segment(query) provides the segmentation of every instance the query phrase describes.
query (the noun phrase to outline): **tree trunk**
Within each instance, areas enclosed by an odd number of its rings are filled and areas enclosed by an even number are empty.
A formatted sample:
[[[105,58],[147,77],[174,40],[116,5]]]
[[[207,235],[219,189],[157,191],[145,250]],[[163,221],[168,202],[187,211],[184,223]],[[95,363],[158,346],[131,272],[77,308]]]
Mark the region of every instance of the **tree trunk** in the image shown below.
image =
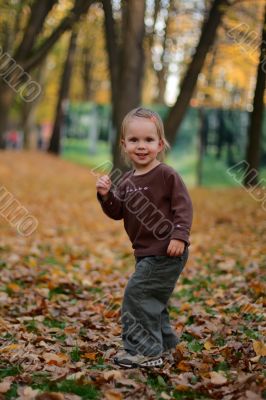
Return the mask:
[[[115,116],[116,110],[115,106],[117,97],[118,83],[119,53],[117,37],[116,33],[111,0],[102,0],[105,17],[104,23],[105,29],[106,51],[107,49],[109,69],[111,85],[111,93],[112,115],[112,119],[110,139],[111,144],[112,148],[115,140],[115,126],[117,118]]]
[[[74,23],[78,21],[81,16],[87,12],[93,0],[75,0],[74,6],[69,13],[58,25],[45,40],[40,40],[39,36],[45,22],[50,11],[57,0],[45,0],[40,4],[40,0],[35,0],[31,8],[31,13],[26,27],[24,35],[14,55],[14,50],[10,49],[8,52],[11,60],[16,59],[19,68],[22,68],[23,72],[27,73],[34,68],[41,64],[50,50],[64,32],[71,29]],[[3,135],[7,128],[8,116],[14,98],[16,93],[6,84],[1,84],[0,97],[0,148],[4,143]],[[36,46],[36,42],[40,44]]]
[[[36,125],[35,121],[36,115],[36,109],[40,101],[42,96],[38,96],[34,101],[28,102],[24,102],[22,106],[22,118],[23,140],[23,145],[24,149],[30,149],[32,145],[31,138],[31,134],[34,133],[37,135]],[[44,62],[33,74],[34,79],[42,86],[45,82],[46,68],[46,62]]]
[[[8,115],[10,108],[12,104],[14,94],[7,84],[4,83],[6,82],[0,82],[0,130],[2,133],[0,136],[0,148],[3,149],[5,148],[5,140],[4,136],[8,128]]]
[[[179,128],[184,117],[195,88],[199,74],[201,71],[208,52],[214,41],[217,30],[221,22],[222,16],[224,15],[226,8],[229,4],[227,0],[213,0],[212,6],[208,17],[203,26],[199,42],[194,55],[183,80],[177,100],[173,107],[171,107],[170,111],[165,121],[165,129],[168,141],[173,146]]]
[[[201,186],[202,185],[203,177],[203,168],[204,148],[204,131],[205,127],[204,120],[204,115],[205,111],[204,111],[201,106],[198,110],[199,127],[198,130],[198,157],[196,169],[196,174],[197,186]]]
[[[41,2],[37,0],[33,4],[31,8],[31,12],[30,17],[28,23],[24,32],[23,38],[14,56],[17,62],[23,61],[28,54],[29,54],[32,49],[37,37],[41,31],[43,27],[46,18],[51,10],[58,1],[59,0],[42,0]]]
[[[169,3],[166,10],[164,11],[167,11],[167,16],[165,20],[165,26],[163,34],[164,34],[163,39],[162,47],[163,49],[161,56],[161,60],[162,69],[157,71],[156,71],[158,91],[154,100],[156,103],[161,104],[165,104],[165,94],[167,82],[168,70],[169,66],[167,61],[166,63],[165,57],[167,52],[167,40],[169,36],[170,24],[170,19],[171,13],[175,7],[176,6],[174,1],[173,0],[169,0]]]
[[[124,171],[126,167],[120,156],[120,137],[119,132],[124,116],[132,109],[138,106],[141,101],[141,94],[144,60],[143,43],[145,27],[144,28],[145,0],[133,0],[125,4],[125,9],[123,25],[125,30],[122,31],[123,39],[119,69],[119,77],[117,93],[113,107],[114,107],[115,139],[113,142],[113,160],[114,168],[119,168]]]
[[[246,159],[248,163],[248,169],[245,174],[244,183],[247,187],[256,185],[258,182],[258,173],[260,165],[260,146],[262,133],[262,129],[264,105],[264,97],[266,74],[266,6],[265,4],[264,18],[262,30],[262,36],[261,41],[259,62],[257,70],[257,78],[255,91],[254,95],[253,106],[253,110],[250,116],[250,120],[248,132],[248,142],[246,154]]]
[[[85,45],[82,51],[83,55],[82,60],[82,70],[83,90],[83,101],[88,102],[91,100],[91,94],[92,78],[91,74],[92,68],[91,56],[92,58],[91,51],[91,50],[89,46],[85,44]]]
[[[68,97],[71,79],[72,72],[77,41],[77,31],[74,30],[71,35],[70,40],[69,46],[63,72],[59,93],[57,106],[55,120],[52,134],[48,148],[48,151],[57,155],[60,154],[60,143],[62,127],[64,122],[65,112],[65,108]]]

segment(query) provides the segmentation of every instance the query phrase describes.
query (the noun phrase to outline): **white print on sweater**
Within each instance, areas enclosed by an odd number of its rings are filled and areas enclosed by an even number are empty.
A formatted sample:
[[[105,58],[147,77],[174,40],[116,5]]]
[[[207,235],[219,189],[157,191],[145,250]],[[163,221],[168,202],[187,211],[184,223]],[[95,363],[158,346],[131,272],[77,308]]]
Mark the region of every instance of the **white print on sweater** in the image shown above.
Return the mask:
[[[128,186],[127,185],[126,192],[126,193],[139,191],[142,190],[148,190],[148,187],[147,186],[143,187],[134,188],[134,189]]]

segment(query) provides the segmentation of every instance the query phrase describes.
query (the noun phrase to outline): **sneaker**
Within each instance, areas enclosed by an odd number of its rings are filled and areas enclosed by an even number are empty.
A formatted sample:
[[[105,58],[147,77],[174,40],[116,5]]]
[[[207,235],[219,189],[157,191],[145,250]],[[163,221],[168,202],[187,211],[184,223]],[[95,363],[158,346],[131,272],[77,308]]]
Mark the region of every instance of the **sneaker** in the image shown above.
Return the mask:
[[[133,355],[126,351],[121,351],[121,352],[117,354],[114,358],[114,362],[118,365],[125,368],[147,367],[160,367],[163,365],[163,361],[161,357],[159,356],[146,356],[139,354]]]

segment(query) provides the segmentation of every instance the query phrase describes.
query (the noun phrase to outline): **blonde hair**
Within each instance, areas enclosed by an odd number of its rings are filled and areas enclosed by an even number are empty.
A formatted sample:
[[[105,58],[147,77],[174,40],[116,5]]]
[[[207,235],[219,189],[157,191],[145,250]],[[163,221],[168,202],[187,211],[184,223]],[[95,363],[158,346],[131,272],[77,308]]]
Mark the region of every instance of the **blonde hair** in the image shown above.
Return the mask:
[[[127,113],[122,122],[120,140],[120,148],[121,154],[123,158],[127,165],[130,165],[130,160],[125,152],[123,147],[122,142],[125,138],[127,126],[130,121],[134,118],[137,117],[149,119],[151,121],[155,124],[158,136],[162,141],[164,146],[158,155],[158,159],[163,162],[165,155],[165,151],[169,150],[171,147],[165,136],[163,123],[161,118],[157,112],[142,107],[138,107]]]

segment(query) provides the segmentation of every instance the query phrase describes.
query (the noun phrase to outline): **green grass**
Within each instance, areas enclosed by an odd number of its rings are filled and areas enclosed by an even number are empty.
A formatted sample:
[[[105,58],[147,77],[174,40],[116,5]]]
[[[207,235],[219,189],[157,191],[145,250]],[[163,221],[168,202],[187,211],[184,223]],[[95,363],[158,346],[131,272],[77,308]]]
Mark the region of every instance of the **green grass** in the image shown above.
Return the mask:
[[[66,323],[62,321],[56,320],[54,320],[46,318],[45,320],[44,318],[43,324],[46,326],[50,328],[55,328],[64,329],[66,325]]]
[[[71,351],[70,355],[72,362],[76,362],[80,361],[81,357],[81,353],[78,347],[77,346]]]
[[[197,399],[204,400],[208,400],[212,398],[206,396],[206,395],[199,392],[197,391],[189,390],[187,391],[175,391],[173,394],[174,399],[179,400],[193,400],[191,399],[199,400]]]
[[[74,380],[67,379],[57,382],[50,381],[50,377],[49,373],[45,372],[36,372],[31,375],[31,380],[28,385],[33,389],[38,389],[40,393],[45,392],[53,392],[70,393],[75,394],[81,397],[82,399],[87,400],[91,399],[96,400],[100,398],[100,391],[90,384],[85,383]],[[9,376],[13,376],[17,375],[22,372],[18,367],[11,367],[3,369],[0,368],[0,379]],[[11,387],[5,396],[5,399],[10,400],[16,399],[17,397],[18,383],[13,383]]]
[[[33,319],[29,321],[25,321],[24,324],[25,325],[28,332],[38,333],[37,321],[36,321]]]
[[[49,294],[49,300],[51,300],[53,296],[60,294],[67,294],[65,295],[69,294],[69,291],[64,288],[65,287],[59,286],[57,287],[56,287],[52,289],[50,289]]]
[[[217,371],[226,371],[230,370],[230,366],[226,363],[228,362],[222,361],[224,362],[219,362],[215,367],[214,365],[214,370]]]
[[[90,168],[94,168],[106,162],[110,162],[112,159],[110,152],[110,145],[106,142],[102,141],[98,141],[97,147],[97,151],[94,155],[89,153],[89,142],[85,139],[80,140],[71,138],[64,139],[62,154],[62,158],[84,166]],[[239,185],[227,172],[228,167],[226,163],[226,155],[224,151],[220,160],[217,160],[214,152],[211,148],[206,156],[205,154],[203,165],[203,179],[202,186],[209,187],[238,187]],[[165,162],[179,172],[187,185],[193,187],[196,183],[197,156],[195,146],[191,145],[189,149],[179,149],[175,148],[166,158]],[[266,180],[266,166],[261,171],[260,178]]]
[[[84,139],[80,140],[76,139],[72,139],[64,139],[64,144],[62,152],[62,156],[63,158],[78,164],[85,166],[89,168],[93,168],[107,161],[111,161],[111,155],[109,149],[108,143],[102,141],[98,141],[97,152],[96,154],[89,154],[88,148],[89,144],[88,140]]]
[[[17,383],[13,383],[11,386],[11,387],[5,395],[5,400],[10,400],[17,399],[18,397],[17,391],[18,389],[18,385]]]
[[[53,392],[71,393],[80,396],[83,400],[95,399],[99,399],[99,391],[93,386],[89,384],[82,384],[74,380],[66,380],[59,382],[55,383],[53,382],[49,382],[45,376],[42,383],[40,378],[37,383],[34,383],[30,386],[34,389],[38,389],[42,392],[48,391]]]
[[[0,379],[2,379],[8,376],[15,376],[21,373],[22,372],[19,366],[9,366],[5,368],[1,368],[0,366]]]

